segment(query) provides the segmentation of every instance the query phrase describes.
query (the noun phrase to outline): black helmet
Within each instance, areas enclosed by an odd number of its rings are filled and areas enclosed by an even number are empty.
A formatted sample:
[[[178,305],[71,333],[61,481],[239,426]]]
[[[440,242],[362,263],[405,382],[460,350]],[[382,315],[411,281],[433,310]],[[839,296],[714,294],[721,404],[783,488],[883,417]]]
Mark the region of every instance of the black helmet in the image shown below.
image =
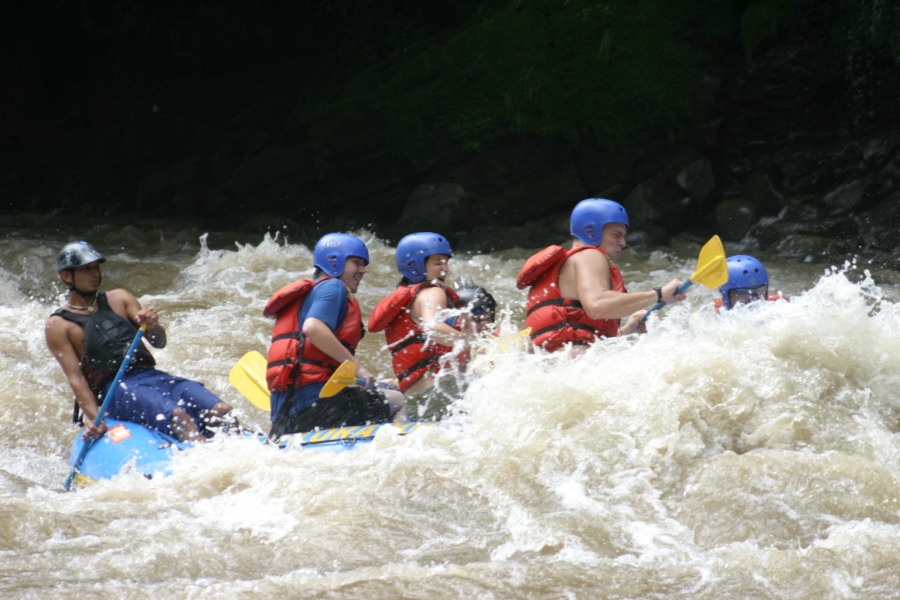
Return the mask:
[[[96,262],[102,263],[106,261],[105,257],[96,250],[90,243],[83,241],[67,243],[59,253],[57,257],[57,261],[58,271],[72,269]]]
[[[483,288],[475,285],[470,280],[466,280],[460,288],[456,290],[462,302],[466,304],[473,315],[484,313],[489,313],[492,317],[496,310],[496,302],[489,292]]]

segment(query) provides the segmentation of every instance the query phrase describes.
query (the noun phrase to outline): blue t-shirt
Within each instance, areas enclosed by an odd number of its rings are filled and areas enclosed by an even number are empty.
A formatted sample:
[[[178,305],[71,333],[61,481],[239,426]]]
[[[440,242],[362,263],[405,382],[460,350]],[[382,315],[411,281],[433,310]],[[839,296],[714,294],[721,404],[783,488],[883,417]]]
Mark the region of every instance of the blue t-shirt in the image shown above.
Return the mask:
[[[347,315],[348,293],[345,285],[340,279],[329,279],[315,285],[304,300],[298,315],[298,328],[302,330],[302,325],[307,318],[312,317],[324,322],[334,333]],[[317,400],[324,383],[312,383],[294,390],[294,397],[291,414],[301,411]],[[270,399],[271,405],[270,420],[275,420],[282,406],[292,391],[273,392]]]

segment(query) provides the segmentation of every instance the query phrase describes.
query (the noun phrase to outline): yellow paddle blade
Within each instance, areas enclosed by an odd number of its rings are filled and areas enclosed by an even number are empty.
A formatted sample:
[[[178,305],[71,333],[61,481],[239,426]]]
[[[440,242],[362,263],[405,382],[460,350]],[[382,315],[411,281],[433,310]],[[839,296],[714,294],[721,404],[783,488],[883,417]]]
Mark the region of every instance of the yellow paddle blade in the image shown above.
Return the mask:
[[[715,289],[728,282],[728,272],[724,247],[718,235],[714,235],[704,245],[699,253],[696,272],[689,279],[694,283],[700,283],[710,289]]]
[[[334,372],[328,381],[323,387],[319,394],[319,398],[327,398],[335,395],[349,385],[357,385],[357,379],[355,375],[356,369],[356,363],[349,360],[342,363]]]
[[[267,360],[262,354],[256,351],[251,351],[246,353],[232,369],[229,374],[229,382],[255,406],[267,412],[271,411],[270,395],[265,376],[267,365]]]

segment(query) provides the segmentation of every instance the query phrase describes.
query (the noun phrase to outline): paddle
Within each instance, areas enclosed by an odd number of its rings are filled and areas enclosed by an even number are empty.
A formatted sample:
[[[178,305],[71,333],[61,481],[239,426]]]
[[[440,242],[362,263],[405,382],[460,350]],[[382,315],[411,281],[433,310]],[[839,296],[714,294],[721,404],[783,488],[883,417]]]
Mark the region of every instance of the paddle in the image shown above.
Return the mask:
[[[229,374],[229,382],[254,405],[267,412],[271,411],[270,395],[265,378],[266,360],[258,351],[251,351],[246,353],[232,369]],[[347,386],[362,386],[366,385],[366,379],[355,377],[356,363],[348,360],[341,364],[335,371],[319,393],[320,398],[332,397]],[[375,382],[380,387],[396,389],[396,386],[386,382]]]
[[[260,353],[256,351],[250,351],[243,355],[239,361],[231,370],[229,374],[229,382],[255,406],[266,412],[271,412],[270,392],[268,388],[265,376],[267,365],[267,359]]]
[[[318,397],[323,398],[332,397],[348,386],[364,386],[367,380],[355,377],[356,367],[356,363],[349,360],[342,363],[335,371],[320,391]]]
[[[702,246],[698,257],[697,268],[692,276],[677,288],[676,293],[681,294],[694,283],[701,283],[709,289],[714,289],[728,282],[728,271],[724,247],[718,235],[714,235]],[[667,304],[660,300],[642,316],[641,321],[646,321],[650,313],[661,308]]]
[[[109,388],[93,422],[94,426],[98,427],[104,417],[110,403],[118,387],[120,381],[130,364],[143,336],[147,329],[147,325],[142,325],[138,330]],[[87,453],[98,438],[93,438],[85,441],[79,454],[74,463],[71,471],[64,483],[64,489],[69,490],[72,482],[77,472],[84,460]]]

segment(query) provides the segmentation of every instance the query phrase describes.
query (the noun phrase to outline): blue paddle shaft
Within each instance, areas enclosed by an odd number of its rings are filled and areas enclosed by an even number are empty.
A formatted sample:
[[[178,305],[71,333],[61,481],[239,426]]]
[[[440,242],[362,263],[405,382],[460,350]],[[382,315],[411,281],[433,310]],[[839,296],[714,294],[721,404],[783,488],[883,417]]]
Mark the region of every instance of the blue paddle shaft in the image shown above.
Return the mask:
[[[666,303],[662,301],[659,301],[649,309],[647,311],[641,318],[642,323],[643,321],[645,323],[651,312],[660,309],[666,305]],[[688,279],[681,284],[676,290],[675,294],[681,294],[685,292],[693,283],[692,279]]]
[[[94,426],[98,427],[103,420],[107,409],[118,387],[120,381],[124,374],[127,370],[147,327],[142,325],[138,330],[110,386],[93,422]],[[97,439],[94,439],[86,440],[64,484],[65,490],[69,490],[72,482],[87,453]]]
[[[392,383],[381,381],[375,381],[374,385],[377,387],[387,389],[398,389]],[[367,379],[356,377],[356,385],[360,387],[365,387]]]

